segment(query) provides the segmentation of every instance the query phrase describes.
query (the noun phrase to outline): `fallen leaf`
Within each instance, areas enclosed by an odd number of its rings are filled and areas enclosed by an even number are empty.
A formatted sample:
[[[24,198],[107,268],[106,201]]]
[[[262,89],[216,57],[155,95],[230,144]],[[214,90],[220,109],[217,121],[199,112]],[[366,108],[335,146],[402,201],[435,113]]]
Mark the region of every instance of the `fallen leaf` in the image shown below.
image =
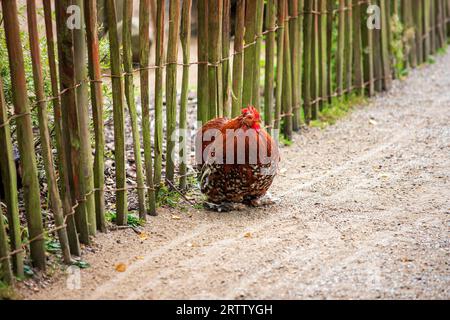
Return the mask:
[[[251,232],[248,232],[244,234],[244,237],[247,238],[251,238],[252,236]]]
[[[181,220],[181,217],[176,215],[172,215],[172,219],[175,220]]]
[[[124,263],[120,263],[115,266],[115,270],[118,272],[125,272],[127,268],[125,264]]]
[[[140,240],[144,241],[148,239],[149,237],[147,233],[143,232],[142,232],[138,235],[140,239]]]

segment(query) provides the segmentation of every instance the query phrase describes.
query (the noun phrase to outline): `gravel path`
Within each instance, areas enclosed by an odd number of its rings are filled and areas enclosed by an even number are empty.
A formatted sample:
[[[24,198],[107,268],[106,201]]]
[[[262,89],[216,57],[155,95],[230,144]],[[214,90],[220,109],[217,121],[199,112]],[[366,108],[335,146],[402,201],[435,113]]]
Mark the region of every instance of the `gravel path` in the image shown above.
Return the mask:
[[[393,90],[371,100],[370,104],[359,108],[346,118],[324,130],[313,129],[296,136],[294,145],[283,149],[281,172],[271,190],[282,199],[280,204],[272,207],[220,214],[192,209],[182,212],[166,208],[145,227],[149,239],[142,239],[130,230],[113,231],[97,237],[93,252],[84,255],[91,267],[81,271],[81,290],[66,289],[66,274],[59,272],[42,288],[29,289],[24,285],[21,291],[25,298],[63,299],[72,298],[99,299],[232,298],[245,299],[276,298],[341,298],[345,299],[388,298],[450,299],[450,83],[450,54],[438,58],[436,64],[413,71],[406,81],[395,81]],[[125,272],[116,272],[115,266],[122,262],[126,268]]]

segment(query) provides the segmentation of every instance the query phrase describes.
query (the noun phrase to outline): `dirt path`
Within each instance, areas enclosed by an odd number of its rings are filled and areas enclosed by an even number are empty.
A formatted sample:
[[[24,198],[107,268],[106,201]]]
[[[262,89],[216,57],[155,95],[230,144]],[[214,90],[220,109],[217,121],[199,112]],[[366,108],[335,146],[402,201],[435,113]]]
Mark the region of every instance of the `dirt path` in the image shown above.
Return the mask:
[[[66,276],[62,273],[37,293],[25,288],[22,292],[26,298],[64,299],[73,298],[97,299],[220,298],[351,298],[437,298],[450,299],[450,80],[450,53],[432,65],[413,72],[406,81],[396,82],[392,91],[376,98],[335,125],[324,130],[312,129],[295,137],[295,144],[283,150],[282,171],[271,191],[283,199],[274,207],[221,214],[195,210],[181,213],[166,209],[145,228],[150,237],[143,241],[131,230],[114,231],[97,237],[95,250],[84,257],[92,266],[82,271],[82,290],[66,289]],[[114,271],[117,263],[127,264],[127,270],[121,273]],[[180,215],[180,220],[171,219],[173,214]]]

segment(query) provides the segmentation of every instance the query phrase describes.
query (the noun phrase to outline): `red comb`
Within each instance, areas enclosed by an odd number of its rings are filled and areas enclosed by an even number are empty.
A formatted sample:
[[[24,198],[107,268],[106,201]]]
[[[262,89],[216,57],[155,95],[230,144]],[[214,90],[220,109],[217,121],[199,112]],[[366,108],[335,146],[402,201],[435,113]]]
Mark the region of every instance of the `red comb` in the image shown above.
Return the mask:
[[[242,110],[242,114],[249,113],[253,113],[255,117],[255,118],[259,119],[260,117],[260,115],[256,108],[254,106],[250,106],[250,104],[247,108],[243,108]]]

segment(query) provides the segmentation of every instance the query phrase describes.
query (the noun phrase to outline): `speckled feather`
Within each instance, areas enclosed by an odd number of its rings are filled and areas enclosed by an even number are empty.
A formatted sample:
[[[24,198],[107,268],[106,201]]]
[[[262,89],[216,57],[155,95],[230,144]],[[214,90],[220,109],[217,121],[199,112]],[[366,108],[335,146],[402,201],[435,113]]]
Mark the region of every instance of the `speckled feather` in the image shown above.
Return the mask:
[[[201,190],[207,197],[209,202],[216,203],[231,202],[240,203],[255,200],[265,195],[272,183],[277,171],[279,160],[279,152],[278,147],[270,135],[262,129],[258,129],[256,145],[249,143],[248,137],[245,142],[245,164],[237,164],[237,148],[236,137],[234,141],[234,164],[225,164],[226,154],[227,132],[234,132],[239,129],[247,130],[249,128],[242,124],[243,115],[233,119],[219,118],[212,120],[204,125],[201,130],[203,135],[208,129],[217,129],[221,131],[223,139],[216,141],[202,141],[202,154],[209,145],[212,150],[223,149],[223,163],[218,163],[218,161],[214,161],[215,155],[208,152],[206,159],[202,159],[200,181]],[[261,161],[259,154],[256,163],[252,164],[249,163],[249,151],[254,147],[259,148],[265,147],[267,151],[267,156],[271,157],[271,161],[268,163]]]

